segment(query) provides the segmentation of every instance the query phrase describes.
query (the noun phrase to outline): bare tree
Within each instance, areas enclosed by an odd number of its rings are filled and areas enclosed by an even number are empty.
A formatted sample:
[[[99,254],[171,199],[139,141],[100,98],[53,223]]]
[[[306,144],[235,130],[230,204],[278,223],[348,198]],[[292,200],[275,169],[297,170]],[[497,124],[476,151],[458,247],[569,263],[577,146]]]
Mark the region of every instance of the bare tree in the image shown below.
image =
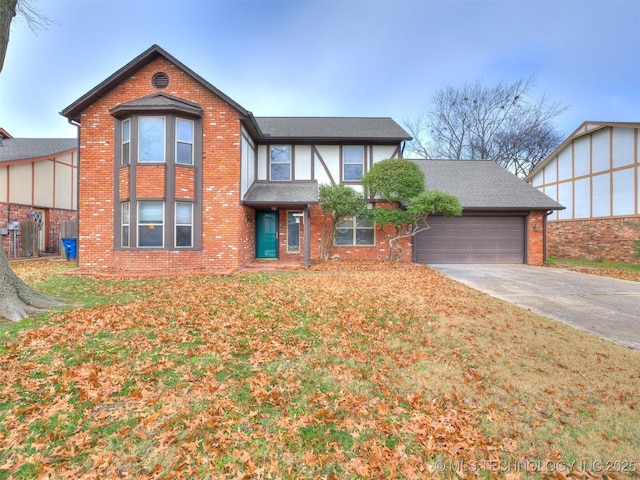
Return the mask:
[[[29,27],[33,32],[37,32],[51,23],[51,21],[40,13],[34,6],[32,0],[0,0],[0,73],[2,70],[8,46],[11,25],[14,18],[19,18],[25,20]]]
[[[557,146],[563,137],[555,128],[553,120],[569,107],[551,101],[545,94],[538,100],[532,97],[536,83],[534,76],[517,80],[511,84],[499,84],[487,87],[477,81],[459,89],[449,86],[438,91],[433,98],[432,111],[404,124],[415,139],[407,145],[412,154],[427,158],[464,159],[477,159],[492,160],[521,177],[525,176]]]
[[[23,282],[11,269],[2,247],[0,245],[0,316],[15,321],[22,319],[41,309],[63,305],[60,301],[39,293]],[[38,14],[33,8],[30,0],[4,0],[0,0],[0,72],[3,68],[10,32],[10,26],[13,19],[18,14],[24,17],[32,30],[37,29],[47,24],[48,20]]]

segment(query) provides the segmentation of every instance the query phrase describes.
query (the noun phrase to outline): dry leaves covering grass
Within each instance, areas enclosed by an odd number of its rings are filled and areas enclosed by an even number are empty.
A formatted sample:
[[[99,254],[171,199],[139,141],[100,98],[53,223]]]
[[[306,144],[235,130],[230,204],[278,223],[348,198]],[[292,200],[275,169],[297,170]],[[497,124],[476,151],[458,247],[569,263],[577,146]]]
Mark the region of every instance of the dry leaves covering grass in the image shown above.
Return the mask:
[[[334,262],[283,274],[248,273],[218,278],[179,276],[155,279],[95,279],[61,276],[59,264],[14,265],[18,274],[52,293],[89,304],[0,331],[0,478],[134,478],[138,479],[181,478],[605,478],[632,478],[640,456],[640,354],[471,290],[425,267]]]

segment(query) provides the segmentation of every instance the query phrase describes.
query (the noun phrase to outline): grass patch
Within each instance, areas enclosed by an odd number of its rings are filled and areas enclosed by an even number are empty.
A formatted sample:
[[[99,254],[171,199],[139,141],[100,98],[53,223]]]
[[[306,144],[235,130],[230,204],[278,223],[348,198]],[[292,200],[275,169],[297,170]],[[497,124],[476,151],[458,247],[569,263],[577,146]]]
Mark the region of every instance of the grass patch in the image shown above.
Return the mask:
[[[377,264],[375,269],[318,270],[283,274],[246,274],[228,278],[178,277],[133,282],[70,277],[44,263],[40,272],[30,271],[35,284],[75,299],[72,308],[3,327],[0,342],[0,479],[52,477],[151,478],[228,478],[270,476],[274,478],[454,478],[450,465],[467,465],[466,477],[491,478],[501,475],[487,463],[478,471],[472,463],[500,459],[504,465],[520,462],[541,466],[575,462],[588,469],[599,462],[617,462],[619,477],[632,476],[630,463],[640,458],[640,354],[466,288],[427,268]],[[543,478],[548,472],[536,467],[531,478]],[[592,476],[604,476],[592,468]]]

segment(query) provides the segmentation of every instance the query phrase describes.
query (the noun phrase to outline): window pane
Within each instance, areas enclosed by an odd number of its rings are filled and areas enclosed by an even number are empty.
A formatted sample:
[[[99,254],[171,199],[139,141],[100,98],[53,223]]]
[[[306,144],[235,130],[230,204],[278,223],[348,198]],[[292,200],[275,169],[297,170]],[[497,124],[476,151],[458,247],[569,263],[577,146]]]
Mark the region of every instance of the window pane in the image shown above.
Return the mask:
[[[193,148],[191,144],[187,143],[180,143],[180,141],[177,145],[177,154],[176,163],[190,165],[192,164],[192,154]]]
[[[344,181],[360,181],[362,177],[363,173],[363,166],[355,164],[344,164]]]
[[[356,245],[374,245],[374,229],[357,229],[356,232]]]
[[[121,241],[122,247],[129,247],[129,227],[128,225],[122,227],[122,237]]]
[[[142,226],[142,225],[138,227],[138,245],[141,247],[163,247],[163,226],[146,225]]]
[[[353,229],[340,229],[336,231],[334,242],[335,245],[353,245]]]
[[[287,251],[289,252],[296,253],[300,251],[300,228],[299,217],[295,216],[301,214],[298,212],[288,212],[288,220],[287,243]]]
[[[357,164],[363,164],[363,146],[345,146],[343,149],[344,163]]]
[[[157,224],[162,224],[163,220],[163,202],[140,202],[138,205],[138,222],[141,223],[148,224],[152,223]]]
[[[160,117],[140,117],[139,122],[139,162],[164,162],[165,136],[164,118]]]
[[[182,142],[193,143],[193,122],[191,121],[181,119],[177,119],[177,134],[176,136],[178,141]]]
[[[130,141],[130,120],[127,119],[122,122],[122,142],[125,143]]]
[[[122,216],[122,224],[129,224],[130,222],[130,205],[127,201],[127,203],[123,203],[121,206]]]
[[[192,225],[192,204],[188,203],[176,203],[176,224],[188,225]]]
[[[354,218],[353,216],[348,216],[350,217],[346,217],[339,222],[337,227],[341,229],[346,228],[353,228],[353,224]]]
[[[271,180],[290,180],[290,164],[271,164]]]
[[[374,224],[374,223],[370,218],[365,215],[360,215],[362,216],[357,216],[356,221],[356,228],[365,227],[373,228]]]
[[[192,230],[192,226],[176,226],[176,247],[188,247],[192,246],[192,236],[191,234]]]
[[[290,163],[291,153],[290,146],[271,146],[271,163]]]

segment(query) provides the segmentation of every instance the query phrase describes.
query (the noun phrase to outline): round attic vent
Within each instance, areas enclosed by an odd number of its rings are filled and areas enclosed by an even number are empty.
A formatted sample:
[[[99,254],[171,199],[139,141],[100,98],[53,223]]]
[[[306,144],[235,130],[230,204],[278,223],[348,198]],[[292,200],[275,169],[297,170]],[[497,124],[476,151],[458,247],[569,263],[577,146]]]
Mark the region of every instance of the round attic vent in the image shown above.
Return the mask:
[[[168,86],[169,82],[169,78],[167,74],[162,72],[161,72],[154,74],[152,81],[153,86],[159,89],[163,89]]]

